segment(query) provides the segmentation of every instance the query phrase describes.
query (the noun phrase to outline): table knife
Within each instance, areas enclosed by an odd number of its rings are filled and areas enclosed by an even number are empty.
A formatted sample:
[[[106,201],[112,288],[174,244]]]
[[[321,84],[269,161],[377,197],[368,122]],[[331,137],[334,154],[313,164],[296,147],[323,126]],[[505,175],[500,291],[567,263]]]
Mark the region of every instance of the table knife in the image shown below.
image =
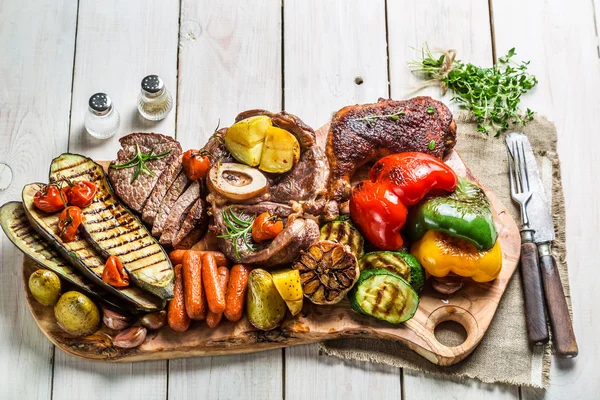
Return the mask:
[[[551,213],[551,209],[547,200],[530,142],[523,133],[512,132],[507,135],[507,140],[513,138],[522,140],[528,168],[527,173],[532,191],[532,196],[528,204],[527,209],[530,221],[530,226],[534,231],[534,241],[538,247],[539,261],[544,292],[550,324],[552,331],[552,340],[557,355],[564,358],[574,358],[578,353],[578,349],[563,288],[555,259],[551,252],[551,245],[555,238],[554,226]]]

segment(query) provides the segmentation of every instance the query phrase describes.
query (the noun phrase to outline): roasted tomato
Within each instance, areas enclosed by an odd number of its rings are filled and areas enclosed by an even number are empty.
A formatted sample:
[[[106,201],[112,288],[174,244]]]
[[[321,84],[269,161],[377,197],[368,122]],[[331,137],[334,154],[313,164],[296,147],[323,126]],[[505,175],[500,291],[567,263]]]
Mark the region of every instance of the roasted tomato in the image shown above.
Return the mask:
[[[70,185],[67,195],[68,204],[72,206],[76,206],[80,208],[85,208],[91,204],[97,191],[96,185],[92,182],[85,180],[81,181],[78,181]]]
[[[183,167],[187,177],[191,180],[197,180],[205,176],[210,167],[210,159],[208,155],[200,150],[196,150],[190,149],[185,152],[182,159]]]
[[[407,208],[393,191],[390,184],[382,183],[376,183],[368,181],[361,181],[353,190],[350,200],[350,213],[352,220],[356,223],[367,240],[381,250],[399,250],[403,244],[403,239],[399,231],[405,224],[408,212]]]
[[[268,240],[274,239],[283,229],[283,223],[281,219],[269,212],[264,212],[257,217],[254,221],[252,227],[252,237],[255,242],[259,243]]]
[[[124,269],[123,265],[119,258],[115,256],[110,256],[107,260],[105,266],[102,276],[102,281],[114,287],[122,288],[129,286],[129,278],[127,273]]]
[[[59,232],[60,237],[65,241],[70,241],[74,240],[78,229],[81,224],[83,219],[83,215],[81,209],[75,206],[69,206],[62,211],[60,215],[58,224]]]
[[[34,197],[34,203],[36,207],[42,211],[49,213],[57,212],[66,207],[69,188],[67,187],[61,187],[57,184],[49,184],[44,186],[38,191],[36,193]]]
[[[429,193],[436,193],[453,192],[457,186],[458,180],[454,171],[442,161],[428,154],[417,152],[406,152],[387,156],[376,162],[370,170],[370,178],[372,182],[385,182],[390,184],[390,188],[406,206],[415,205]]]

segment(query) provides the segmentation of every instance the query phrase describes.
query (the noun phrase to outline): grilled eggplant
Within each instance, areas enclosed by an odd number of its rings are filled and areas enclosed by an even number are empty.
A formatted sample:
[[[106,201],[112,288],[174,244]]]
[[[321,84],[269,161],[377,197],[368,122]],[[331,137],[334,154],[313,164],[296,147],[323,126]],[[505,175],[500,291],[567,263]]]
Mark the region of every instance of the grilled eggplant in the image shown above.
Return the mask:
[[[50,171],[50,182],[66,179],[70,181],[88,180],[96,184],[98,190],[94,200],[91,205],[83,209],[84,222],[82,226],[82,231],[87,241],[98,251],[101,256],[106,258],[113,255],[119,257],[134,284],[151,293],[163,299],[169,299],[173,297],[173,285],[174,275],[172,266],[166,253],[151,235],[137,217],[119,201],[113,191],[102,167],[89,158],[79,155],[66,153],[52,160]]]
[[[135,287],[120,289],[115,288],[103,282],[101,278],[105,261],[82,237],[77,236],[73,241],[63,242],[57,234],[58,214],[46,214],[35,207],[33,201],[35,193],[44,185],[40,183],[25,185],[22,195],[24,211],[27,219],[31,225],[40,236],[39,240],[35,240],[34,243],[46,243],[52,245],[59,255],[80,271],[86,277],[110,294],[131,304],[133,308],[137,310],[150,312],[163,309],[165,305],[165,301],[145,292],[139,288]],[[53,251],[54,260],[57,254]]]

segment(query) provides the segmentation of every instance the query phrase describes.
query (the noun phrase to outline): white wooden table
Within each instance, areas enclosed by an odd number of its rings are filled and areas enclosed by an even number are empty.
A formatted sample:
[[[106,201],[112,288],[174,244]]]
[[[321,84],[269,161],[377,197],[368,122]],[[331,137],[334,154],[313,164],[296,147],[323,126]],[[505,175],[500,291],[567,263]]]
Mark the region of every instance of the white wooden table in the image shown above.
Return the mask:
[[[432,46],[456,48],[460,59],[488,66],[512,46],[523,59],[528,59],[540,83],[524,105],[555,119],[559,132],[559,145],[567,209],[568,256],[575,328],[581,355],[570,364],[553,361],[550,388],[546,391],[470,382],[452,382],[390,367],[318,357],[316,346],[303,346],[257,354],[117,365],[86,362],[56,350],[37,328],[27,308],[21,285],[21,254],[0,234],[0,399],[228,399],[383,398],[396,399],[459,398],[515,398],[590,399],[599,397],[600,319],[595,305],[600,301],[600,280],[598,276],[600,207],[595,150],[600,149],[600,65],[596,23],[600,9],[597,0],[386,0],[335,1],[269,0],[236,1],[180,0],[0,0],[0,161],[10,164],[15,176],[12,187],[0,193],[0,203],[20,198],[20,188],[28,182],[45,180],[50,159],[66,150],[106,159],[115,155],[118,137],[106,142],[94,141],[82,131],[88,96],[99,91],[108,92],[122,116],[120,134],[136,131],[155,131],[175,136],[185,148],[201,146],[219,123],[229,124],[238,112],[253,107],[294,112],[315,128],[327,121],[332,112],[347,104],[376,101],[378,97],[404,98],[414,81],[405,64],[416,55],[410,46],[419,47],[426,41]],[[176,109],[163,121],[155,125],[139,119],[135,105],[141,77],[151,73],[160,74],[176,99]],[[424,92],[439,98],[434,89]]]

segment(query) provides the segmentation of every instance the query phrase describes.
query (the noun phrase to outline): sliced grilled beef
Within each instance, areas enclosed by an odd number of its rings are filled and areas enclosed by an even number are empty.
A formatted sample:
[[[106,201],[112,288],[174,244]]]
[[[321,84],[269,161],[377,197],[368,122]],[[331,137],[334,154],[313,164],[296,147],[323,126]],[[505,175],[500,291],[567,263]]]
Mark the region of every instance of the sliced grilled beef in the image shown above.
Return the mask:
[[[189,184],[189,180],[183,171],[181,172],[168,190],[161,204],[156,217],[155,217],[152,229],[152,235],[158,238],[162,234],[172,207],[185,190]]]
[[[173,205],[165,222],[164,228],[160,237],[159,243],[165,245],[172,245],[172,242],[183,223],[186,215],[200,197],[201,193],[201,190],[199,181],[194,181],[177,200]]]
[[[175,180],[182,171],[181,157],[176,162],[168,166],[158,180],[156,184],[144,206],[142,213],[142,221],[152,225],[158,213],[167,192]]]
[[[242,205],[238,204],[212,208],[214,223],[213,229],[218,237],[227,233],[227,227],[223,218],[223,211],[229,209],[237,216],[246,217],[258,215],[263,212],[270,211],[285,221],[284,229],[274,240],[261,243],[253,243],[252,248],[248,247],[242,239],[237,240],[237,253],[233,242],[229,239],[219,238],[218,243],[219,247],[228,257],[236,262],[267,267],[289,263],[295,259],[301,250],[307,248],[319,238],[319,226],[314,220],[296,217],[291,207],[277,203],[265,202],[256,205]],[[252,243],[250,236],[245,242]]]
[[[117,160],[113,161],[111,165],[126,163],[136,156],[138,150],[146,154],[152,151],[154,155],[169,151],[169,155],[153,160],[147,161],[146,166],[154,173],[141,172],[137,178],[132,181],[137,167],[119,169],[109,168],[108,173],[110,181],[117,195],[133,210],[141,212],[143,207],[163,172],[178,160],[182,153],[181,145],[172,138],[164,135],[153,133],[132,133],[120,139],[122,148],[117,155]]]
[[[172,246],[177,249],[187,249],[189,248],[204,236],[208,228],[208,218],[206,204],[202,198],[200,197],[188,212],[179,230],[172,241]]]

